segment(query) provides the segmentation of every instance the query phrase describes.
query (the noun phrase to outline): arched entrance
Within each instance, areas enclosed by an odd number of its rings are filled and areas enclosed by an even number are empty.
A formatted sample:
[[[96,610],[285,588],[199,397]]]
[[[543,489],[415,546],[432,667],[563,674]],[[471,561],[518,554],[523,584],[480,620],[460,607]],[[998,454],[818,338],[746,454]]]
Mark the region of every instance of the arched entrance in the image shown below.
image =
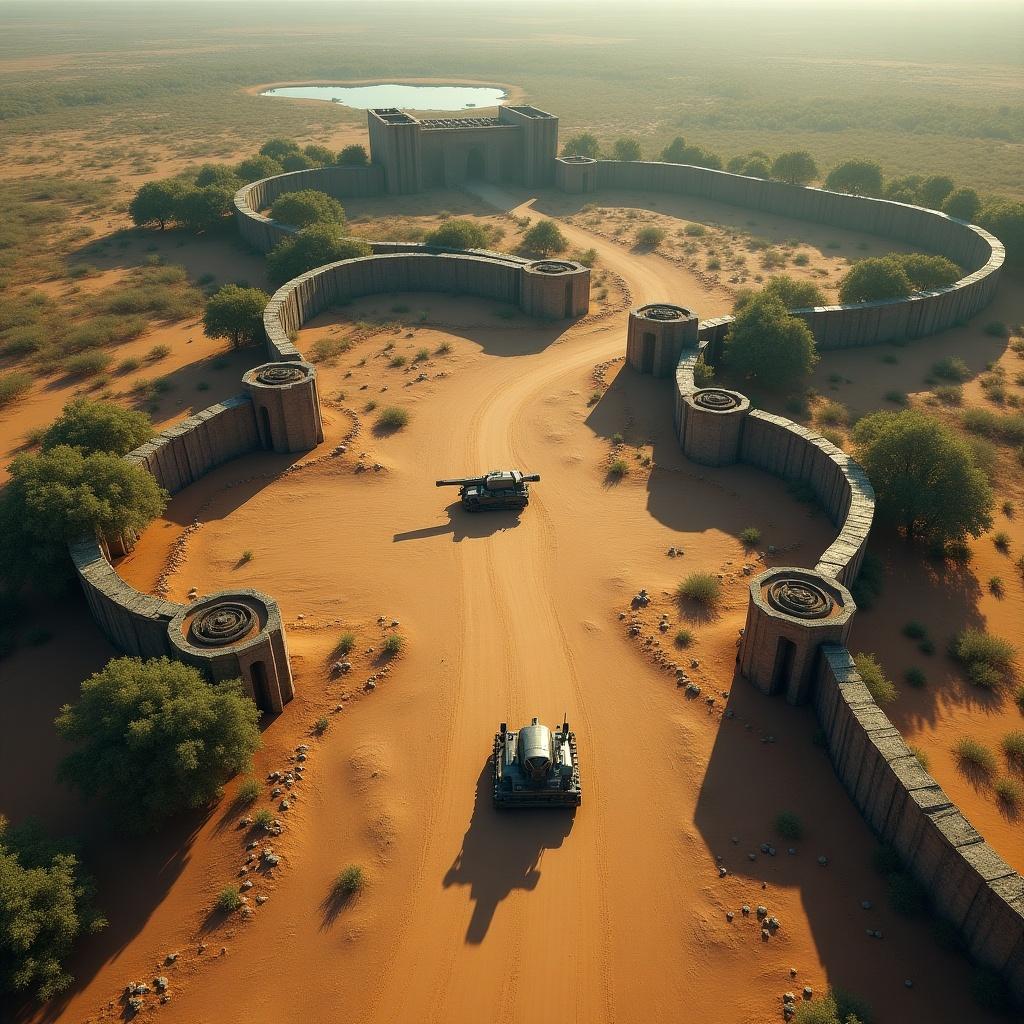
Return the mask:
[[[486,168],[485,159],[483,154],[479,148],[471,148],[467,154],[466,167],[466,176],[467,180],[481,180],[485,178]]]

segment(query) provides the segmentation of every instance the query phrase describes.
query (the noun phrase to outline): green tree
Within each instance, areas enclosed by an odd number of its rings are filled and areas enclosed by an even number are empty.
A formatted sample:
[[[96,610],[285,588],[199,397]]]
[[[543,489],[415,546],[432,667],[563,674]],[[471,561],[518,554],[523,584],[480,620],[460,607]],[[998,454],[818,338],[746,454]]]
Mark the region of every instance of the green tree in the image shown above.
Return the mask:
[[[143,226],[158,222],[160,230],[164,230],[167,223],[176,219],[179,203],[182,197],[191,187],[176,177],[144,183],[137,191],[128,208],[129,215],[136,226]]]
[[[719,157],[696,145],[687,145],[683,137],[677,136],[669,145],[662,150],[660,159],[666,162],[706,167],[713,169],[721,169],[723,165]]]
[[[292,140],[277,138],[272,138],[265,143],[259,151],[260,155],[268,157],[281,164],[286,156],[299,154],[301,151],[297,143]]]
[[[344,237],[338,226],[331,224],[318,224],[304,228],[297,233],[281,241],[267,256],[267,270],[270,280],[278,285],[317,267],[342,260],[371,255],[372,251],[367,243],[359,239]]]
[[[882,174],[880,166],[874,162],[862,160],[849,160],[832,169],[826,179],[826,187],[830,190],[868,196],[879,196],[882,191]]]
[[[845,304],[901,298],[908,296],[913,290],[913,286],[902,265],[891,256],[867,258],[854,263],[840,281],[839,290],[840,301]]]
[[[942,422],[916,409],[897,412],[882,411],[865,417],[856,424],[853,434],[858,456],[875,489],[879,514],[903,530],[909,539],[918,538],[934,543],[963,538],[967,534],[977,536],[991,525],[994,498],[985,475],[978,467],[968,443]]]
[[[235,174],[244,182],[252,182],[283,173],[283,168],[279,161],[264,155],[259,155],[242,160],[235,168]]]
[[[304,147],[303,152],[305,156],[320,166],[334,164],[335,158],[335,153],[326,147],[314,144],[311,144]]]
[[[260,747],[259,712],[254,702],[245,696],[239,679],[209,684],[196,668],[164,658],[143,661],[137,658],[116,658],[82,684],[79,702],[63,706],[55,722],[60,737],[77,747],[60,765],[59,776],[90,797],[100,796],[112,804],[121,821],[129,828],[149,829],[171,814],[207,804],[219,795],[225,782],[236,773],[250,770],[253,753]]]
[[[813,335],[804,321],[790,315],[778,295],[762,293],[751,298],[737,313],[725,343],[724,359],[729,369],[742,376],[752,378],[765,387],[779,389],[795,387],[812,370],[818,359]]]
[[[425,237],[425,243],[431,246],[460,249],[477,249],[486,248],[489,242],[488,233],[484,226],[471,220],[461,218],[449,219]]]
[[[568,246],[568,241],[556,222],[549,219],[543,219],[536,222],[523,236],[523,248],[525,252],[539,256],[547,256],[564,251]]]
[[[943,202],[954,189],[954,183],[951,178],[941,175],[933,175],[923,180],[920,184],[917,191],[917,204],[932,209],[938,210]]]
[[[779,299],[787,310],[813,307],[826,304],[824,293],[811,281],[795,279],[786,275],[773,275],[767,280],[760,292],[753,289],[744,289],[738,292],[734,304],[734,311],[740,310],[753,298],[760,294],[772,295]]]
[[[740,173],[746,176],[768,179],[771,175],[771,166],[767,158],[755,156],[746,160],[743,165]]]
[[[949,216],[966,221],[972,221],[980,209],[981,203],[977,192],[973,189],[965,187],[955,189],[942,201],[941,210]]]
[[[10,480],[0,495],[0,574],[9,590],[17,590],[30,583],[42,589],[57,589],[68,577],[67,543],[92,535],[109,540],[137,533],[163,511],[168,498],[149,471],[116,455],[104,452],[86,453],[63,444],[38,454],[23,453],[10,463]]]
[[[93,401],[83,397],[74,399],[64,406],[62,414],[43,434],[41,444],[44,452],[62,445],[74,447],[86,455],[99,452],[121,455],[126,454],[152,438],[153,430],[149,417],[141,412],[130,410],[108,401]]]
[[[270,214],[275,221],[302,228],[317,223],[328,223],[343,226],[345,222],[345,212],[341,203],[323,191],[309,189],[281,194],[272,204]]]
[[[743,174],[747,173],[744,169],[748,164],[752,160],[764,161],[765,165],[770,168],[771,159],[768,154],[762,151],[756,150],[746,155],[739,155],[734,157],[729,160],[725,168],[731,173]]]
[[[895,253],[890,256],[903,268],[914,290],[930,290],[950,286],[963,276],[962,269],[946,257],[919,253]]]
[[[286,154],[281,161],[282,166],[285,172],[292,172],[311,169],[321,166],[302,152]]]
[[[562,156],[579,156],[596,159],[600,156],[600,148],[598,140],[592,133],[584,132],[571,137],[563,144]]]
[[[203,320],[204,335],[211,338],[228,338],[235,349],[247,344],[254,344],[264,337],[263,313],[270,297],[259,288],[226,285],[220,288],[207,302]]]
[[[216,226],[232,211],[234,190],[218,184],[187,191],[181,195],[176,205],[175,218],[180,224],[197,232],[207,231]]]
[[[1024,262],[1024,203],[1000,197],[992,197],[984,203],[977,216],[977,223],[997,237],[1004,245],[1008,262],[1019,265]]]
[[[818,177],[819,173],[818,167],[809,153],[805,151],[790,151],[779,155],[774,161],[771,168],[771,177],[793,184],[805,185]]]
[[[35,823],[27,823],[18,829],[10,829],[6,820],[0,815],[0,994],[33,990],[39,1001],[45,1001],[64,989],[73,980],[63,965],[77,937],[84,932],[96,933],[107,923],[93,908],[93,882],[81,872],[77,858],[67,845],[49,841]]]
[[[203,164],[195,176],[195,183],[197,187],[201,188],[211,185],[218,185],[236,192],[243,183],[232,166],[221,164]]]
[[[884,185],[883,194],[884,198],[902,203],[915,204],[919,203],[919,189],[923,180],[921,175],[909,175],[891,179]]]
[[[336,163],[342,166],[367,166],[369,163],[369,157],[365,147],[359,144],[352,144],[343,148],[337,156]]]
[[[620,161],[637,161],[642,160],[642,152],[640,144],[637,139],[630,137],[623,137],[616,140],[613,146],[613,159]]]

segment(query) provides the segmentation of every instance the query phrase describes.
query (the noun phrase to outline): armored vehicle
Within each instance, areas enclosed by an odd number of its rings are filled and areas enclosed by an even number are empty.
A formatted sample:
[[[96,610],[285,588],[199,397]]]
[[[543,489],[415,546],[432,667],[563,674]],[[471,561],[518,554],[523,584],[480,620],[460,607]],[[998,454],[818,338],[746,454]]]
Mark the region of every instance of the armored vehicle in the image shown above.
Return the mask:
[[[527,475],[517,470],[498,470],[478,477],[436,480],[436,486],[458,486],[462,504],[468,511],[475,512],[483,510],[518,509],[525,508],[529,503],[529,482],[539,482],[540,478],[539,474]]]
[[[541,807],[575,807],[581,805],[581,790],[576,739],[566,720],[554,733],[534,717],[529,725],[521,727],[518,731],[509,730],[506,723],[501,723],[499,732],[495,735],[493,752],[494,768],[493,800],[496,808]]]

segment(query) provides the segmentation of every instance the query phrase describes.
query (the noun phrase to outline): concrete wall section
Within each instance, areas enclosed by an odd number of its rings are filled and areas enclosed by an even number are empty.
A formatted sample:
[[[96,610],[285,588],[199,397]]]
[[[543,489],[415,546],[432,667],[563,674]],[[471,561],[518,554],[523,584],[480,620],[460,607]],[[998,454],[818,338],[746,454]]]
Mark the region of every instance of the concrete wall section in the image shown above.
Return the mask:
[[[896,848],[908,868],[928,890],[934,910],[958,928],[972,957],[1001,974],[1017,1002],[1024,1006],[1024,880],[1003,861],[961,814],[908,748],[885,714],[878,708],[857,672],[847,649],[836,644],[821,647],[812,700],[836,771],[850,795],[881,841]]]
[[[261,447],[252,403],[248,395],[239,395],[207,408],[156,435],[153,439],[128,454],[125,458],[146,468],[164,489],[173,494],[199,479],[216,466]]]
[[[966,275],[950,287],[887,302],[793,310],[809,325],[820,349],[843,348],[930,335],[973,317],[990,303],[1006,256],[1001,242],[983,229],[935,211],[881,199],[848,195],[685,165],[645,162],[597,161],[598,187],[661,191],[696,196],[769,213],[893,238],[917,248],[946,255],[966,270]],[[714,324],[701,336],[720,341],[721,323]]]

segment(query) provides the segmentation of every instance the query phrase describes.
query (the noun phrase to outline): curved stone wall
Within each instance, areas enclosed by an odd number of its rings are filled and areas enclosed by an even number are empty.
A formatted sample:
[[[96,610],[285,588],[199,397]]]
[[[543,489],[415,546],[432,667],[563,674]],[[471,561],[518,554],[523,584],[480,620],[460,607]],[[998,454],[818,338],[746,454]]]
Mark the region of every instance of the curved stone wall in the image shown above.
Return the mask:
[[[271,360],[294,360],[302,358],[290,338],[307,320],[339,302],[366,295],[395,292],[447,292],[484,297],[520,306],[527,314],[557,317],[567,314],[574,317],[585,315],[589,306],[589,269],[571,261],[556,261],[567,269],[556,274],[532,273],[532,268],[552,261],[527,261],[494,253],[442,252],[422,250],[411,252],[396,252],[347,260],[319,267],[284,284],[272,297],[263,314],[268,350]]]
[[[874,344],[895,339],[925,337],[970,318],[991,302],[1006,255],[998,239],[980,228],[935,211],[896,202],[765,180],[685,165],[648,162],[601,161],[597,163],[598,187],[657,191],[694,196],[774,214],[887,237],[949,257],[966,271],[966,276],[947,288],[921,293],[905,299],[794,310],[794,314],[806,321],[822,350]],[[701,325],[701,340],[720,342],[732,318],[721,318]]]

